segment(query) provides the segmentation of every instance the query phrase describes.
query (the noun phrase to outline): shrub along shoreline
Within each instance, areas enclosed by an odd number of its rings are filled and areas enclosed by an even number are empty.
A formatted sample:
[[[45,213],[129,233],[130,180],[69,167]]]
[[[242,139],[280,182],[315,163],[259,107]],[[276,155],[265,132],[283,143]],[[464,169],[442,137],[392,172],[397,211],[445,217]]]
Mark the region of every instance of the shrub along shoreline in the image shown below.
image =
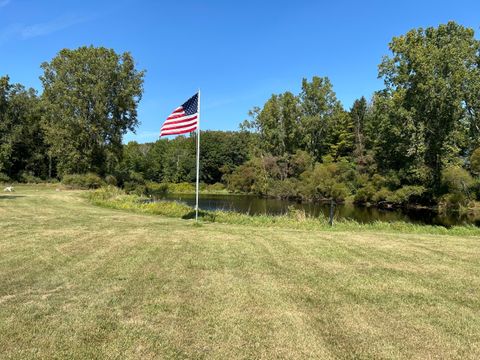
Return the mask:
[[[334,199],[338,203],[354,204],[381,209],[427,209],[441,213],[450,212],[457,212],[461,214],[473,214],[480,213],[480,201],[471,200],[466,204],[451,207],[446,202],[424,204],[411,200],[422,193],[422,188],[415,186],[406,186],[394,192],[390,192],[384,189],[379,192],[383,195],[362,198],[363,191],[358,192],[355,196],[347,196]],[[174,183],[144,181],[140,183],[124,183],[122,187],[126,194],[132,194],[140,196],[159,197],[168,194],[195,194],[195,183],[186,182]],[[313,198],[273,193],[258,193],[242,191],[234,191],[224,184],[220,183],[208,184],[200,182],[200,190],[202,194],[225,195],[251,195],[263,198],[293,200],[303,203],[320,202],[331,202],[329,197],[317,197]],[[104,178],[94,173],[68,174],[63,177],[61,183],[68,189],[75,189],[86,190],[97,189],[106,186],[118,186],[117,180],[113,175],[108,175]],[[0,184],[13,184],[17,182],[0,181]],[[32,181],[27,183],[47,183],[47,181]]]
[[[417,201],[425,190],[422,186],[405,186],[393,192],[383,188],[377,193],[373,190],[367,194],[362,191],[357,192],[354,196],[332,196],[337,203],[352,203],[365,206],[386,209],[413,208],[427,208],[434,211],[443,212],[451,211],[463,213],[474,213],[480,210],[480,202],[471,200],[453,207],[446,202],[427,202]],[[331,197],[320,195],[310,196],[300,195],[300,193],[284,192],[254,192],[243,190],[233,189],[221,183],[208,184],[200,182],[200,191],[205,194],[234,195],[252,195],[265,198],[296,200],[303,203],[329,201]],[[196,188],[194,183],[187,182],[173,183],[147,181],[123,183],[122,188],[129,194],[158,197],[167,194],[195,194]],[[104,179],[94,173],[76,174],[65,175],[61,183],[70,189],[96,189],[107,185],[118,186],[117,179],[111,175],[107,175]],[[331,176],[324,174],[321,178],[331,178]],[[295,184],[298,188],[302,189],[301,184]],[[286,179],[285,184],[290,183]]]
[[[268,215],[252,215],[223,211],[202,211],[198,213],[202,222],[218,223],[253,226],[286,228],[304,230],[351,231],[374,231],[445,235],[466,236],[480,236],[480,228],[473,226],[455,226],[447,228],[441,226],[423,225],[401,222],[377,222],[366,224],[359,223],[355,221],[343,219],[336,221],[333,227],[328,224],[328,219],[324,217],[310,217],[300,210],[292,210],[288,214],[280,216]],[[181,203],[170,201],[160,201],[152,202],[149,198],[133,194],[128,194],[123,190],[113,186],[108,186],[89,191],[86,196],[89,201],[95,205],[113,209],[124,210],[146,214],[157,215],[186,220],[193,219],[195,215],[193,208]]]

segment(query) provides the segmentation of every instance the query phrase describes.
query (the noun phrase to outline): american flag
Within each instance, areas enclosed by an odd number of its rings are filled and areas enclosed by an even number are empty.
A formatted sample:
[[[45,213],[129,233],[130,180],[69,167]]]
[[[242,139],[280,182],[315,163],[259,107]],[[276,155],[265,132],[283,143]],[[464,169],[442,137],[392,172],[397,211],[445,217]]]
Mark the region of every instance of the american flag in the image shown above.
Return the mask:
[[[160,136],[171,135],[183,134],[192,132],[197,129],[198,125],[198,93],[189,99],[182,105],[174,110],[168,117],[162,127],[160,131]]]

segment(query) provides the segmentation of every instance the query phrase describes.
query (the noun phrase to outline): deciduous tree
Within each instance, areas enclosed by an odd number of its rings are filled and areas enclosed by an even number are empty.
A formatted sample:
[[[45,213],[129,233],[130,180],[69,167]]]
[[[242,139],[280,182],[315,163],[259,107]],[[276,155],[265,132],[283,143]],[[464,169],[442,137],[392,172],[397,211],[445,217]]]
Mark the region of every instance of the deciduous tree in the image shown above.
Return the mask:
[[[61,50],[55,58],[41,65],[45,73],[40,77],[44,88],[43,97],[46,109],[44,120],[47,140],[51,146],[52,153],[58,160],[59,173],[83,173],[91,170],[102,174],[112,171],[122,154],[122,137],[128,131],[134,131],[138,124],[137,113],[137,106],[141,98],[144,72],[136,69],[132,55],[127,52],[120,55],[111,49],[90,46],[71,50],[67,49]]]

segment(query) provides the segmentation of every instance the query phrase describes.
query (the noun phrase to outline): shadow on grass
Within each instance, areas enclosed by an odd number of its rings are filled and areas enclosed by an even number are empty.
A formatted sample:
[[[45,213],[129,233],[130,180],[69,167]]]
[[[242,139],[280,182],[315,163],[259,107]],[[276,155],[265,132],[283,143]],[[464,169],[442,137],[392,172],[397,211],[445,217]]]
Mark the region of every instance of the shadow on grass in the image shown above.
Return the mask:
[[[209,212],[205,211],[199,210],[198,214],[198,218],[203,220],[210,221],[214,221],[215,219],[215,215]],[[195,219],[195,210],[193,210],[188,213],[182,216],[182,219],[188,220],[191,219]]]
[[[24,195],[0,195],[0,200],[13,200],[13,199],[25,197]]]

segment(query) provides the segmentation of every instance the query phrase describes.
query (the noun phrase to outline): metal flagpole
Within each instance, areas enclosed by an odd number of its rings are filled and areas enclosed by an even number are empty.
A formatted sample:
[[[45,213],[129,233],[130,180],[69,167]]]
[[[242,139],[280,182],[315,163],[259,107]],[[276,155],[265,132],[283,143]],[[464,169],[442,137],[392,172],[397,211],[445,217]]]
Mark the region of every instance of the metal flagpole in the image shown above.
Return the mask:
[[[197,144],[196,165],[196,195],[195,218],[197,222],[198,220],[198,214],[199,206],[198,208],[199,198],[199,169],[200,147],[200,88],[198,91],[198,112],[197,125]]]

